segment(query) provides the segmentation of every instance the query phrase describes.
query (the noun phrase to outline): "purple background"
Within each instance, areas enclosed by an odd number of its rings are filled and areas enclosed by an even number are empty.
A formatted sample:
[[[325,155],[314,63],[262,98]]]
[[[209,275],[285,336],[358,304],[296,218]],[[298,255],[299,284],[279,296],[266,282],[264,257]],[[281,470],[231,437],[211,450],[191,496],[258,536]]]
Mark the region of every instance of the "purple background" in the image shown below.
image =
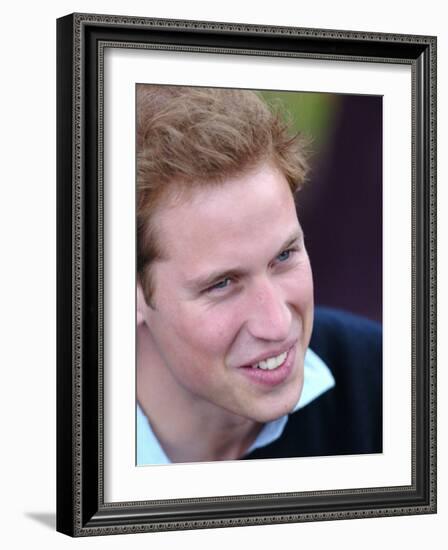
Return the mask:
[[[339,109],[325,147],[314,159],[309,184],[298,194],[297,207],[313,269],[316,305],[332,306],[358,313],[380,322],[382,318],[382,96],[350,96],[339,96]]]

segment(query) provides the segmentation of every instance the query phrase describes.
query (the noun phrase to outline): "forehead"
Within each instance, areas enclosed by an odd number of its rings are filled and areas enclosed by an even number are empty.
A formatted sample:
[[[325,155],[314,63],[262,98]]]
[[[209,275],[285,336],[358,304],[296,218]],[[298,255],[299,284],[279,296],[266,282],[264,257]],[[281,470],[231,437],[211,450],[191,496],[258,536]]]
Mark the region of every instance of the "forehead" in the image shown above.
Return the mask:
[[[285,177],[275,168],[269,165],[264,165],[245,175],[233,178],[214,186],[206,186],[194,191],[188,196],[158,209],[154,218],[159,244],[167,260],[183,261],[186,267],[193,262],[208,262],[210,258],[221,259],[251,254],[255,244],[274,247],[297,227],[298,223],[293,196]]]

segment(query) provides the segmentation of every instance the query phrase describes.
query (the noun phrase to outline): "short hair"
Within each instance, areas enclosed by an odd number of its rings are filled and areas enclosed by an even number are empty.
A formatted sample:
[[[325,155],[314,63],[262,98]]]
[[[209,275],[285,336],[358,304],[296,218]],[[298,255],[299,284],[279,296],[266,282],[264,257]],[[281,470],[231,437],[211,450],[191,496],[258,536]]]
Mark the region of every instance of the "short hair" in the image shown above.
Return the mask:
[[[308,167],[305,150],[305,140],[299,133],[292,133],[284,115],[277,109],[270,108],[256,92],[246,90],[138,84],[136,93],[137,107],[137,163],[137,275],[142,285],[146,301],[150,301],[153,289],[150,273],[151,264],[157,259],[163,259],[164,253],[156,229],[151,222],[155,212],[162,202],[205,186],[220,184],[226,180],[246,173],[265,162],[270,162],[284,175],[293,194],[303,186]]]

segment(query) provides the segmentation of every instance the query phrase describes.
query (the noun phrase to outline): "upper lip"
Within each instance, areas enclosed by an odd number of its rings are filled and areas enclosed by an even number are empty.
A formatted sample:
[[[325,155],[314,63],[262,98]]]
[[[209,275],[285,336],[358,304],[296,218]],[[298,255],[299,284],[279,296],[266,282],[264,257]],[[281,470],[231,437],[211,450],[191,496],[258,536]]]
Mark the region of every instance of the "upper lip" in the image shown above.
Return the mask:
[[[260,355],[255,357],[241,366],[243,367],[257,364],[258,363],[269,358],[275,357],[283,353],[287,352],[296,344],[297,340],[296,340],[279,348],[267,351]]]

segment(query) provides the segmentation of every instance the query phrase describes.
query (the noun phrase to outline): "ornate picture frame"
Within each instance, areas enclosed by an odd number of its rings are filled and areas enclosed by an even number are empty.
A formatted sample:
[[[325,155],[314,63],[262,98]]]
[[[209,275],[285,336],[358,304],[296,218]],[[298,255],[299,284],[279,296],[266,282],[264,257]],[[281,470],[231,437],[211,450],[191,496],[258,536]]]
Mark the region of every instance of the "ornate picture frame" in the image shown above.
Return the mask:
[[[72,14],[58,20],[57,25],[57,255],[57,346],[57,530],[71,536],[82,536],[373,517],[436,512],[436,37],[381,34],[346,31],[155,19],[104,15]],[[263,57],[273,63],[279,59],[321,61],[333,64],[352,63],[368,66],[374,64],[411,68],[410,94],[412,107],[409,114],[411,132],[409,193],[410,243],[410,351],[408,359],[410,376],[410,483],[384,486],[353,487],[251,494],[187,496],[179,485],[177,498],[160,498],[149,493],[146,498],[108,501],[105,497],[105,406],[107,381],[105,375],[105,281],[104,257],[107,226],[105,203],[105,80],[107,73],[104,58],[106,49],[128,51],[187,52],[192,55],[207,53],[219,56]]]

